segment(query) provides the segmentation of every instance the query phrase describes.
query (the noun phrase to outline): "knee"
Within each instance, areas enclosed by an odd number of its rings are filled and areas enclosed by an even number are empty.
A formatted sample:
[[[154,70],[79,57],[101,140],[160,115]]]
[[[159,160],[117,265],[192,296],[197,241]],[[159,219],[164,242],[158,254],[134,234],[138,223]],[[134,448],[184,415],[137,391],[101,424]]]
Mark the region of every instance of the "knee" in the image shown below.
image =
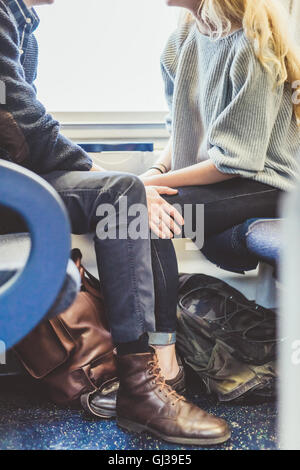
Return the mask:
[[[120,176],[119,190],[123,195],[128,197],[134,203],[138,203],[145,202],[146,198],[145,193],[145,188],[143,183],[138,176],[132,174],[126,173]]]

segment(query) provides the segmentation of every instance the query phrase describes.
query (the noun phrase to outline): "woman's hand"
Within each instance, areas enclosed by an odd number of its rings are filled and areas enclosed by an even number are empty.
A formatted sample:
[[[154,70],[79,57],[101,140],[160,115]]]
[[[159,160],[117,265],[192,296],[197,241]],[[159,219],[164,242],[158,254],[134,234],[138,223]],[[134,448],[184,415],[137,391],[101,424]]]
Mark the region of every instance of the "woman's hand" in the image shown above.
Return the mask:
[[[146,192],[149,217],[149,224],[152,231],[160,238],[165,239],[169,239],[173,238],[174,234],[179,235],[181,232],[181,228],[184,224],[184,220],[180,213],[171,205],[164,200],[161,196],[162,194],[173,195],[177,195],[178,190],[166,187],[146,186]]]

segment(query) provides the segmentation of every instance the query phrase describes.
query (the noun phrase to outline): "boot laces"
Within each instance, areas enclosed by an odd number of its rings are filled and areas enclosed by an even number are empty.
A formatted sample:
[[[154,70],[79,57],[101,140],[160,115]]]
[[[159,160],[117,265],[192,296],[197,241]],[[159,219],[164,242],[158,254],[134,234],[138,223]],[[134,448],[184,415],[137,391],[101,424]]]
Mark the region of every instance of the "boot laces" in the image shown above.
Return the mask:
[[[174,398],[172,403],[174,406],[177,402],[182,401],[186,401],[184,397],[180,395],[167,384],[165,379],[162,374],[161,368],[159,366],[158,358],[155,354],[153,360],[149,361],[148,364],[150,368],[149,369],[149,373],[153,375],[155,378],[156,383],[160,386],[161,391],[164,391],[165,393],[166,398],[170,397]]]

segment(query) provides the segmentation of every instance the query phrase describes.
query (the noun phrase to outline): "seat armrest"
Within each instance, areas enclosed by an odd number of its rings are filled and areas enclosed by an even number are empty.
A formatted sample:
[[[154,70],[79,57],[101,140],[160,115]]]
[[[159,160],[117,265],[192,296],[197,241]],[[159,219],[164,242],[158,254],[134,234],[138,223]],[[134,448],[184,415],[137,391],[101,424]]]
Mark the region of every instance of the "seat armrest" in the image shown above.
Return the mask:
[[[31,236],[31,251],[25,267],[4,286],[0,287],[0,338],[9,349],[20,340],[40,322],[53,305],[63,285],[66,275],[71,243],[70,238],[70,225],[64,205],[57,193],[46,181],[28,170],[7,161],[0,160],[0,203],[7,207],[16,211],[24,218]]]

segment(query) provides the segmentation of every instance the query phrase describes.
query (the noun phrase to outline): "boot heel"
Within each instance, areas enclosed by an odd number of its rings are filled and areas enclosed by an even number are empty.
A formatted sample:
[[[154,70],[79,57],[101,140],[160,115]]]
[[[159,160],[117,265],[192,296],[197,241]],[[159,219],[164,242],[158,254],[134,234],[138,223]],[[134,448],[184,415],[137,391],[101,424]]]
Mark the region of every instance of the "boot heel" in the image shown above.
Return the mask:
[[[132,432],[140,434],[144,432],[145,430],[144,426],[140,424],[136,423],[133,422],[123,418],[117,418],[117,425],[126,430],[130,432]]]

